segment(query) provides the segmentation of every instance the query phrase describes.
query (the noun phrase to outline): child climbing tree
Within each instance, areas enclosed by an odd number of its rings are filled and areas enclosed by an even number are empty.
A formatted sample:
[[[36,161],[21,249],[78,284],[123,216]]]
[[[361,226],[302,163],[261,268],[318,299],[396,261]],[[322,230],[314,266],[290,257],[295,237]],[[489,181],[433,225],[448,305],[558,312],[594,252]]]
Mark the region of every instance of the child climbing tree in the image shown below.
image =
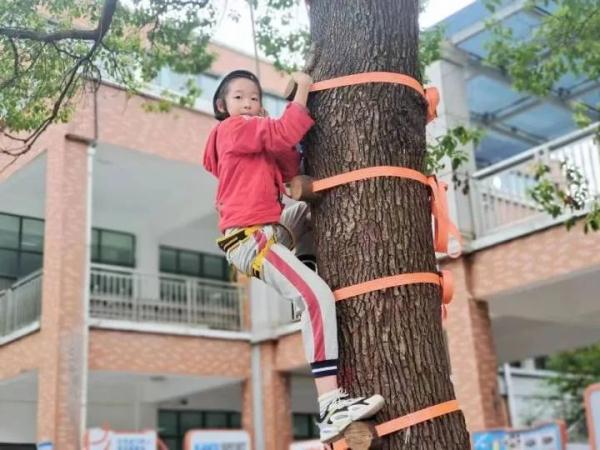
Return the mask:
[[[454,398],[441,321],[439,287],[431,284],[410,284],[402,287],[372,292],[337,303],[340,342],[341,384],[353,394],[379,392],[388,400],[377,421],[389,420]],[[334,289],[402,273],[437,271],[431,229],[431,212],[427,187],[407,179],[380,177],[344,185],[325,192],[312,209],[320,275]],[[425,148],[426,105],[423,97],[413,89],[401,85],[370,83],[313,93],[308,105],[316,124],[305,141],[309,174],[318,179],[362,168],[382,165],[401,166],[423,171]],[[396,72],[418,77],[419,0],[312,0],[310,4],[310,34],[315,47],[313,78],[317,81],[355,73],[379,71]],[[456,412],[385,437],[382,449],[469,449],[469,439],[462,414]]]

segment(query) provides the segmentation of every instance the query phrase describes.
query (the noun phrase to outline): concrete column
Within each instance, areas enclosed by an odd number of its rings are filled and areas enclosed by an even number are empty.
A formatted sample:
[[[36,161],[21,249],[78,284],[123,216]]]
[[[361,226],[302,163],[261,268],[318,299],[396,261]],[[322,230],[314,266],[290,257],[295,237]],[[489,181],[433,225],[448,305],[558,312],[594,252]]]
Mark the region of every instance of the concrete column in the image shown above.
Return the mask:
[[[452,377],[457,398],[465,415],[468,427],[471,431],[508,425],[506,416],[500,395],[497,376],[497,361],[487,303],[471,297],[468,287],[468,269],[463,258],[444,265],[444,269],[450,269],[454,275],[455,289],[454,299],[449,308],[446,326],[452,370]]]
[[[80,431],[85,419],[81,417],[81,407],[83,400],[86,359],[85,346],[87,342],[84,317],[83,296],[86,277],[85,270],[87,253],[86,244],[87,214],[87,144],[66,140],[60,145],[49,148],[47,153],[45,242],[44,247],[41,327],[43,352],[38,374],[38,407],[37,420],[38,440],[48,440],[54,442],[54,448],[68,450],[80,448]]]
[[[265,450],[279,450],[289,448],[292,441],[291,389],[291,384],[289,375],[276,369],[276,343],[272,342],[268,342],[261,345],[261,361],[262,383]]]
[[[142,299],[160,299],[160,281],[158,275],[160,273],[159,260],[159,242],[158,235],[150,228],[140,228],[136,235],[136,266],[135,271],[141,274],[141,278],[139,282],[139,293]]]
[[[253,390],[252,379],[248,378],[242,382],[242,402],[241,409],[242,429],[246,431],[250,436],[250,440],[253,444],[255,441],[255,431],[254,426],[255,426],[253,406]],[[254,448],[254,443],[252,447]]]
[[[461,125],[469,128],[469,109],[466,85],[466,61],[461,60],[465,58],[447,45],[442,47],[442,59],[431,64],[426,70],[427,85],[438,87],[441,99],[438,109],[438,118],[427,126],[427,141],[433,143],[437,137],[445,135],[448,130]],[[449,184],[448,197],[450,216],[465,238],[470,239],[474,236],[474,226],[469,195],[462,192],[462,185],[457,191],[452,180],[454,174],[449,159],[444,169],[437,173],[438,177]],[[455,173],[463,181],[471,173],[475,171],[474,146],[470,145],[464,149],[470,158]]]

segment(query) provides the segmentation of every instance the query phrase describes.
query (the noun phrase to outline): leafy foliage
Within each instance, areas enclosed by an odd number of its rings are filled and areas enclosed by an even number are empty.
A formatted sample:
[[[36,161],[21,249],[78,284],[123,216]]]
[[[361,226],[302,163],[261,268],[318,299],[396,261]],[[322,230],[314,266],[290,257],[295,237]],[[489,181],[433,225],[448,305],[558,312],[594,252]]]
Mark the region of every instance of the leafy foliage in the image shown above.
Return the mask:
[[[542,209],[555,218],[568,212],[569,216],[565,222],[567,229],[571,229],[576,224],[577,216],[589,206],[590,211],[583,220],[583,228],[585,233],[600,230],[600,200],[590,195],[588,182],[577,167],[564,160],[559,163],[558,174],[549,164],[539,163],[534,169],[534,174],[537,184],[529,190],[530,196]]]
[[[572,433],[580,437],[585,436],[585,414],[583,400],[584,391],[589,385],[600,382],[600,344],[598,344],[573,351],[561,353],[550,358],[548,362],[548,369],[558,372],[555,376],[549,379],[548,383],[564,400],[564,409],[563,413],[566,421],[572,425]]]
[[[215,19],[215,9],[209,0],[133,0],[128,4],[114,0],[5,0],[0,3],[0,131],[12,143],[1,151],[17,156],[27,151],[35,139],[53,122],[67,121],[73,109],[73,101],[86,85],[95,84],[104,77],[124,86],[132,93],[137,92],[148,82],[155,78],[162,67],[168,66],[179,73],[199,73],[210,66],[214,56],[207,52],[207,44]],[[189,89],[188,94],[178,99],[180,104],[188,105],[198,93],[196,89]]]
[[[527,40],[515,35],[514,29],[492,20],[488,23],[493,38],[486,44],[489,51],[487,63],[498,68],[509,76],[515,89],[542,97],[551,94],[569,104],[573,111],[574,122],[581,128],[592,124],[592,117],[598,118],[599,105],[593,105],[577,100],[577,86],[573,92],[558,86],[568,76],[582,77],[591,81],[600,81],[600,4],[595,0],[528,0],[525,10],[541,17],[540,25],[533,29]],[[566,212],[572,213],[564,222],[569,230],[576,223],[576,214],[581,215],[586,208],[588,212],[584,220],[584,232],[599,230],[599,199],[591,197],[585,178],[575,166],[565,161],[561,168],[565,174],[566,186],[562,187],[548,179],[549,167],[542,165],[536,169],[536,177],[540,183],[530,191],[532,198],[554,218]],[[501,0],[486,0],[487,8],[494,13],[505,3]]]

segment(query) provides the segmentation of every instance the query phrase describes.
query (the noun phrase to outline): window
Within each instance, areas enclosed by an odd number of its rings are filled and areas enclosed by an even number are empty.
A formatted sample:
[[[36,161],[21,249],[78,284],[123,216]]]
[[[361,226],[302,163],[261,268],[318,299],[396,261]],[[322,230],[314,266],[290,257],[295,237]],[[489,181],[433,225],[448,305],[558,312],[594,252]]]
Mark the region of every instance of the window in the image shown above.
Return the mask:
[[[8,283],[36,271],[42,267],[44,234],[44,221],[39,219],[32,218],[0,213],[0,278],[4,283]]]
[[[229,267],[227,261],[223,256],[161,246],[160,249],[160,271],[164,273],[169,273],[179,275],[206,278],[215,280],[228,281],[229,277]]]
[[[183,450],[183,443],[186,431],[198,429],[241,429],[241,413],[232,411],[218,411],[174,410],[160,410],[158,414],[158,429],[160,438],[163,440],[170,450]]]
[[[285,109],[287,102],[285,99],[269,94],[263,94],[263,106],[267,111],[270,116],[275,118],[280,117]]]
[[[534,365],[535,369],[540,370],[547,370],[548,366],[548,356],[541,356],[534,358]]]
[[[120,232],[94,228],[92,231],[92,237],[91,258],[92,262],[104,264],[131,267],[135,267],[135,248],[136,244],[134,235],[129,233]]]
[[[293,435],[295,440],[308,440],[317,438],[318,439],[320,435],[319,430],[317,424],[318,418],[318,414],[294,413],[292,418],[293,422]]]
[[[172,68],[164,67],[159,73],[157,77],[153,80],[153,84],[163,89],[169,90],[177,94],[182,94],[188,92],[187,84],[190,82],[194,82],[196,87],[200,89],[200,94],[199,98],[211,101],[219,82],[219,77],[205,73],[198,75],[182,74],[175,72]]]

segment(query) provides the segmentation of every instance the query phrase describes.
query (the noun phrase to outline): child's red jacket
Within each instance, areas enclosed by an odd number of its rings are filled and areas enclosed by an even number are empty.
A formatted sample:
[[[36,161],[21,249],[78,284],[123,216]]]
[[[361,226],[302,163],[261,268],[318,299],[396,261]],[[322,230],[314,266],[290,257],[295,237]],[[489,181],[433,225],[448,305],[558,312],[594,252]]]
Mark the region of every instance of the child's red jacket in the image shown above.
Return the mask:
[[[279,221],[282,209],[281,196],[284,191],[284,183],[299,173],[300,156],[294,147],[312,126],[314,122],[304,107],[296,103],[290,103],[280,119],[244,116],[231,117],[218,124],[210,133],[204,152],[204,167],[219,179],[216,204],[220,216],[219,228],[223,231],[229,228],[275,223]]]

